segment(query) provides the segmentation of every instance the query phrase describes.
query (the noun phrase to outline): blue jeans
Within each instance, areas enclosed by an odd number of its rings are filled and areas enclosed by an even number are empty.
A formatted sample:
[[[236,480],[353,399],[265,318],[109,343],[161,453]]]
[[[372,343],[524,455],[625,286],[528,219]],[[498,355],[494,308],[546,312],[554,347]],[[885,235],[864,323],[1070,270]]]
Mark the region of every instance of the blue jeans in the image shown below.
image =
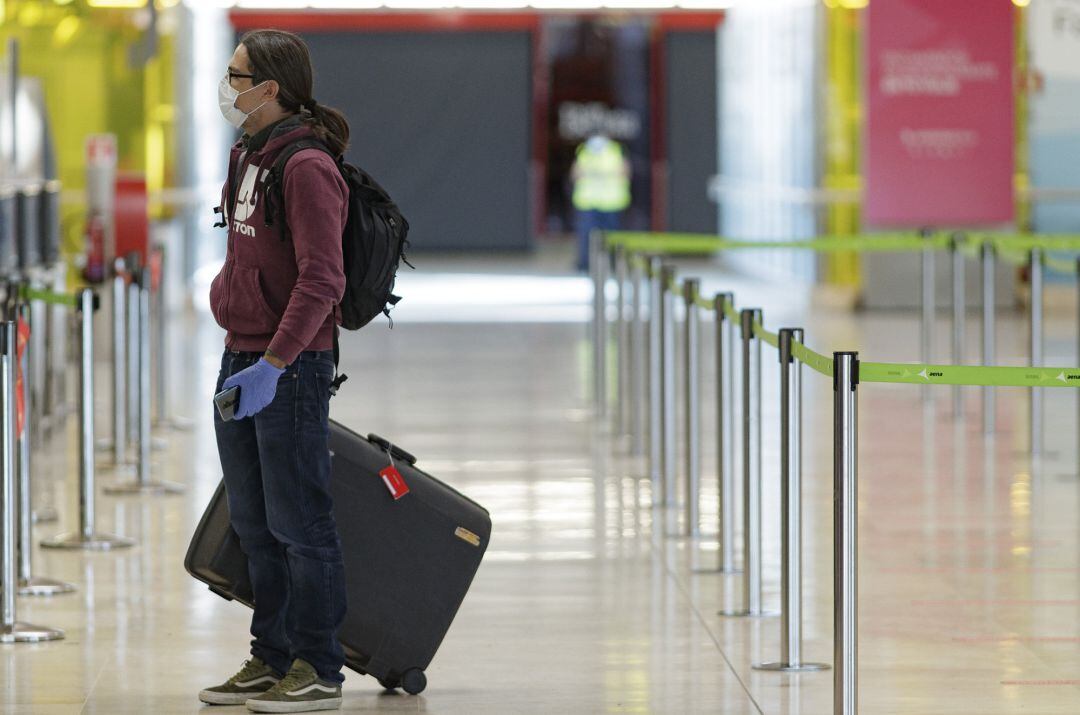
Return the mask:
[[[232,525],[247,556],[255,603],[251,626],[251,653],[282,674],[288,671],[295,657],[309,662],[323,680],[342,682],[343,650],[336,637],[346,611],[344,568],[330,490],[329,389],[335,373],[332,351],[304,352],[280,376],[274,401],[252,418],[223,422],[214,410],[215,429]],[[260,358],[261,354],[224,351],[216,393],[227,377],[248,367]]]
[[[577,270],[587,272],[589,269],[589,237],[592,230],[614,231],[619,229],[621,212],[610,212],[593,210],[578,211],[577,217],[578,241]]]

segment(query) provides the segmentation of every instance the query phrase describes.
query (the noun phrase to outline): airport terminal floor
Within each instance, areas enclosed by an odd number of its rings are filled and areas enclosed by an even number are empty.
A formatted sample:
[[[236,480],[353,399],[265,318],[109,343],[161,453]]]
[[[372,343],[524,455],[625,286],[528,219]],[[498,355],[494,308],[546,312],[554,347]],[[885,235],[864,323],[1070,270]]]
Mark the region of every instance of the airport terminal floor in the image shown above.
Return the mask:
[[[418,464],[490,509],[494,531],[484,563],[428,674],[428,689],[419,696],[384,693],[374,680],[347,671],[343,711],[373,713],[426,712],[447,715],[605,713],[820,715],[832,711],[832,671],[790,675],[752,670],[752,664],[779,658],[779,620],[721,617],[717,611],[739,604],[740,576],[717,573],[715,440],[703,440],[703,536],[693,540],[672,536],[680,510],[653,509],[643,460],[628,457],[625,442],[592,413],[587,369],[590,284],[543,257],[500,262],[418,257],[421,270],[401,276],[402,302],[391,331],[379,323],[343,338],[343,368],[351,377],[331,405],[331,417],[359,431],[384,434],[420,457]],[[1034,464],[1028,455],[1026,391],[998,390],[998,433],[988,441],[982,434],[979,388],[964,389],[964,414],[953,418],[949,388],[867,385],[860,389],[860,700],[862,713],[1055,715],[1080,712],[1080,579],[1076,396],[1066,390],[1046,392],[1046,454]],[[155,475],[185,484],[182,496],[98,497],[98,528],[138,539],[134,549],[105,553],[34,551],[36,573],[76,583],[77,594],[18,600],[19,619],[63,629],[65,641],[0,646],[0,712],[14,715],[228,713],[245,709],[201,706],[197,692],[235,672],[247,655],[249,610],[219,598],[184,572],[183,557],[193,530],[220,477],[210,404],[223,337],[208,313],[198,308],[170,319],[172,412],[193,419],[190,431],[160,431],[164,447],[154,453]],[[915,312],[852,312],[820,302],[811,291],[736,278],[704,264],[706,291],[731,288],[741,306],[761,305],[769,327],[801,326],[816,350],[856,349],[874,360],[917,361],[919,326]],[[804,659],[832,661],[832,384],[804,370]],[[779,513],[776,355],[764,348],[764,595],[767,608],[779,606]],[[60,509],[60,523],[35,525],[35,543],[76,523],[75,418],[37,455],[34,497]],[[1075,364],[1075,314],[1048,312],[1046,364]],[[1027,327],[1022,313],[1000,313],[997,348],[1002,364],[1025,364]],[[711,369],[704,369],[703,433],[714,429]],[[99,375],[98,425],[108,433],[108,374]],[[947,349],[947,320],[942,313],[937,344]],[[101,486],[118,478],[100,469]]]

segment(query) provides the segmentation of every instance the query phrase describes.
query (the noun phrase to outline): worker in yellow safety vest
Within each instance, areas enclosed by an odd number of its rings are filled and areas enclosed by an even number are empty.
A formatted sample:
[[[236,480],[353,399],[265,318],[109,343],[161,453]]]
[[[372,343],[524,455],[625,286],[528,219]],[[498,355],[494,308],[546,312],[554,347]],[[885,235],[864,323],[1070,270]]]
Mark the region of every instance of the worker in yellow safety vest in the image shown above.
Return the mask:
[[[571,170],[573,185],[573,203],[577,212],[577,220],[579,239],[577,265],[578,271],[588,270],[588,243],[590,233],[594,230],[614,231],[619,228],[620,215],[631,203],[630,181],[632,168],[620,144],[604,136],[597,135],[591,137],[577,148],[575,161]]]

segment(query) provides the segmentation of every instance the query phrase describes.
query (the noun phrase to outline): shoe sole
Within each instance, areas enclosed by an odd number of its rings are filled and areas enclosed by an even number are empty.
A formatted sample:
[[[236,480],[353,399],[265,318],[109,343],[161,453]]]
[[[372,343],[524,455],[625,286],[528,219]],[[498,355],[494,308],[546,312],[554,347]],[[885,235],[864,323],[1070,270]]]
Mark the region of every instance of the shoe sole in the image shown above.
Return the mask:
[[[204,690],[199,693],[199,700],[205,704],[216,705],[243,705],[250,699],[262,693],[239,693],[233,694]]]
[[[250,712],[269,713],[293,713],[340,709],[342,702],[342,697],[305,701],[261,701],[249,700],[245,702]]]

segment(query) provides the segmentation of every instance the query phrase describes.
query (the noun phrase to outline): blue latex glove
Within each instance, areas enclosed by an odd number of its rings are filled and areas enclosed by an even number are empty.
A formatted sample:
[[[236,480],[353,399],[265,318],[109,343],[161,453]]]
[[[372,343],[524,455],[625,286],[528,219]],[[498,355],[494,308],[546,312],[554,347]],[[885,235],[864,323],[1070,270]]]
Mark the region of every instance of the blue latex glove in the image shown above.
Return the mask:
[[[236,386],[240,386],[240,401],[234,419],[240,419],[255,415],[272,402],[275,396],[279,377],[285,372],[284,368],[277,368],[262,357],[257,363],[227,378],[223,384],[223,390]]]

